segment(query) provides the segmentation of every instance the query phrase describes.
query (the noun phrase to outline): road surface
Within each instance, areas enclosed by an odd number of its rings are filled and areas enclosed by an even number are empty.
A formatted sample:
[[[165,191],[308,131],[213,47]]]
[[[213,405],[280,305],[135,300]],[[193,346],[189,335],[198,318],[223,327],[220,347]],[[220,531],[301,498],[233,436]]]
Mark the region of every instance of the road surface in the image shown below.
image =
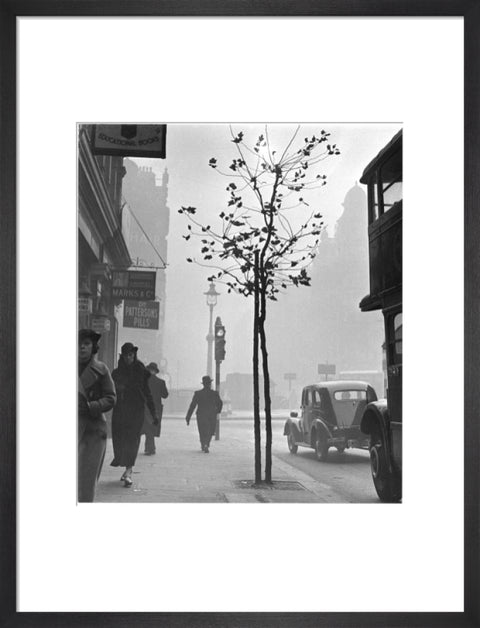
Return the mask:
[[[321,462],[317,460],[314,449],[299,447],[297,454],[291,454],[288,449],[286,437],[282,435],[285,419],[273,419],[272,424],[272,434],[273,478],[275,478],[275,464],[282,464],[289,465],[318,484],[322,491],[329,490],[332,495],[332,501],[340,501],[354,503],[380,503],[372,481],[368,450],[348,449],[341,455],[336,449],[330,448],[327,462]],[[225,437],[238,439],[244,441],[254,442],[252,419],[237,419],[222,419],[220,437],[223,432]],[[262,468],[264,468],[265,433],[262,425]],[[311,484],[309,488],[315,485]]]

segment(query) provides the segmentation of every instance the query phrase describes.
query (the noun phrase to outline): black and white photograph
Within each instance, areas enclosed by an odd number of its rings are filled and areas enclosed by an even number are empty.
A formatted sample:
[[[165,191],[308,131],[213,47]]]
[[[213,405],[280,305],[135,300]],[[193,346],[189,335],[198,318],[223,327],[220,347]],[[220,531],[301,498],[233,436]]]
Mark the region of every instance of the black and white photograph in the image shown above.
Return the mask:
[[[2,285],[0,331],[6,343],[2,369],[2,573],[0,626],[75,626],[201,628],[473,626],[478,614],[478,386],[478,217],[476,209],[478,146],[478,11],[471,0],[403,4],[284,2],[279,4],[131,2],[127,4],[6,1],[0,12],[2,104],[1,233]]]
[[[402,129],[400,124],[105,124],[78,125],[78,371],[79,375],[78,502],[121,502],[324,503],[401,502],[402,476]]]

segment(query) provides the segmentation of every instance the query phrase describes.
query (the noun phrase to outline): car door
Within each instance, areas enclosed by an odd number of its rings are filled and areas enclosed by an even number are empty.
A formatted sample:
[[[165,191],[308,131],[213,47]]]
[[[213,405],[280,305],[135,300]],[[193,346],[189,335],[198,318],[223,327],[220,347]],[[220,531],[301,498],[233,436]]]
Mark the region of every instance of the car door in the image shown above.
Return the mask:
[[[310,435],[312,420],[312,392],[310,388],[304,389],[303,406],[302,416],[303,418],[302,426],[303,430],[303,440],[306,442],[310,442]]]
[[[312,419],[312,423],[317,419],[322,419],[323,421],[322,404],[320,390],[316,389],[312,389],[312,404],[311,409]]]

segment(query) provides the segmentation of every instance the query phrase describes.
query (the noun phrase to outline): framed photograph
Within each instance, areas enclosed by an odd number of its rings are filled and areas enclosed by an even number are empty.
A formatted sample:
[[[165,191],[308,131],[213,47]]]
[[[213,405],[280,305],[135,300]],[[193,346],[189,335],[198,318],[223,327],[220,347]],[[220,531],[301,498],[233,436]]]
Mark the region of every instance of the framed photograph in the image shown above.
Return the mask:
[[[479,62],[480,6],[474,1],[348,2],[218,3],[82,3],[5,1],[0,11],[1,95],[0,327],[4,357],[0,364],[1,501],[0,626],[432,626],[479,626],[478,460],[479,294]],[[244,329],[258,334],[252,298],[225,316],[228,291],[240,288],[201,267],[201,278],[188,258],[209,262],[216,249],[212,239],[197,246],[186,229],[193,216],[205,233],[237,252],[264,237],[245,214],[248,202],[231,182],[233,173],[257,194],[257,175],[230,151],[246,144],[251,130],[250,151],[262,172],[280,173],[301,208],[311,207],[303,180],[317,145],[335,158],[338,135],[339,164],[319,173],[314,183],[342,181],[320,208],[326,225],[309,224],[313,238],[324,230],[323,240],[305,248],[302,255],[320,251],[336,260],[324,294],[346,293],[348,271],[338,266],[343,248],[351,256],[358,240],[345,218],[361,206],[371,250],[360,265],[370,269],[370,287],[355,301],[360,325],[345,312],[328,316],[325,299],[280,301],[285,282],[310,284],[292,269],[304,261],[300,255],[277,264],[278,276],[264,287],[275,297],[268,332],[283,341],[269,346],[274,383],[274,438],[281,438],[285,452],[274,451],[274,485],[294,469],[307,498],[271,498],[261,486],[250,499],[243,475],[228,493],[221,485],[238,452],[228,441],[241,443],[242,420],[253,433],[253,415],[228,419],[240,397]],[[122,458],[124,476],[110,463],[118,454],[109,432],[99,484],[81,485],[81,458],[77,469],[77,404],[92,413],[97,402],[76,379],[83,374],[77,332],[87,327],[91,352],[99,335],[104,339],[97,357],[112,371],[137,350],[153,377],[165,376],[171,395],[164,408],[161,440],[157,412],[151,411],[159,451],[139,451],[139,473],[155,475],[166,493],[157,498]],[[189,423],[202,374],[222,394],[225,416],[217,445],[213,425],[206,443],[198,418],[201,451],[171,448],[174,438],[199,438]],[[151,181],[161,205],[169,208],[168,254],[158,227],[156,240],[135,200],[135,182],[142,177]],[[384,340],[384,365],[343,359],[349,346],[363,347],[364,321],[377,311]],[[351,431],[363,409],[387,397],[390,435],[383,440]],[[276,137],[299,128],[304,160],[276,158]],[[209,197],[222,160],[229,176],[218,183],[232,215],[226,215]],[[206,478],[196,498],[186,488],[189,473]],[[280,214],[284,197],[273,196],[260,212]],[[244,295],[255,294],[248,264],[242,267]],[[405,432],[395,432],[395,408],[404,406]],[[140,242],[144,236],[159,259],[144,260]],[[116,213],[109,214],[107,197],[122,188]],[[341,323],[358,334],[333,342]],[[282,253],[286,242],[277,229],[268,235]],[[230,226],[219,235],[209,226],[219,217]],[[90,220],[94,205],[102,209],[101,221]],[[298,387],[300,414],[290,411]],[[393,474],[387,482],[381,472],[384,462]],[[116,378],[115,395],[124,395],[122,382]],[[396,216],[397,235],[385,226]],[[336,376],[347,384],[328,386]],[[194,211],[205,208],[206,223]],[[291,223],[280,218],[293,239]],[[117,429],[109,417],[105,430]],[[175,490],[186,498],[169,499]]]

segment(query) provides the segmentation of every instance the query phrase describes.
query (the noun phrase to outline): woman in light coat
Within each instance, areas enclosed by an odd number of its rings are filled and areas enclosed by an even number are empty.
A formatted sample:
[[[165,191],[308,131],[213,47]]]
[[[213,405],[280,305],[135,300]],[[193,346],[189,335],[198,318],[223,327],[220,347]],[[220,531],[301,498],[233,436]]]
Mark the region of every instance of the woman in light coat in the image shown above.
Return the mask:
[[[106,421],[103,413],[109,411],[114,405],[116,400],[115,387],[109,369],[104,363],[97,360],[95,356],[98,351],[98,345],[101,335],[90,329],[79,330],[78,379],[78,502],[94,502],[96,484],[99,478],[105,454],[107,434]]]

